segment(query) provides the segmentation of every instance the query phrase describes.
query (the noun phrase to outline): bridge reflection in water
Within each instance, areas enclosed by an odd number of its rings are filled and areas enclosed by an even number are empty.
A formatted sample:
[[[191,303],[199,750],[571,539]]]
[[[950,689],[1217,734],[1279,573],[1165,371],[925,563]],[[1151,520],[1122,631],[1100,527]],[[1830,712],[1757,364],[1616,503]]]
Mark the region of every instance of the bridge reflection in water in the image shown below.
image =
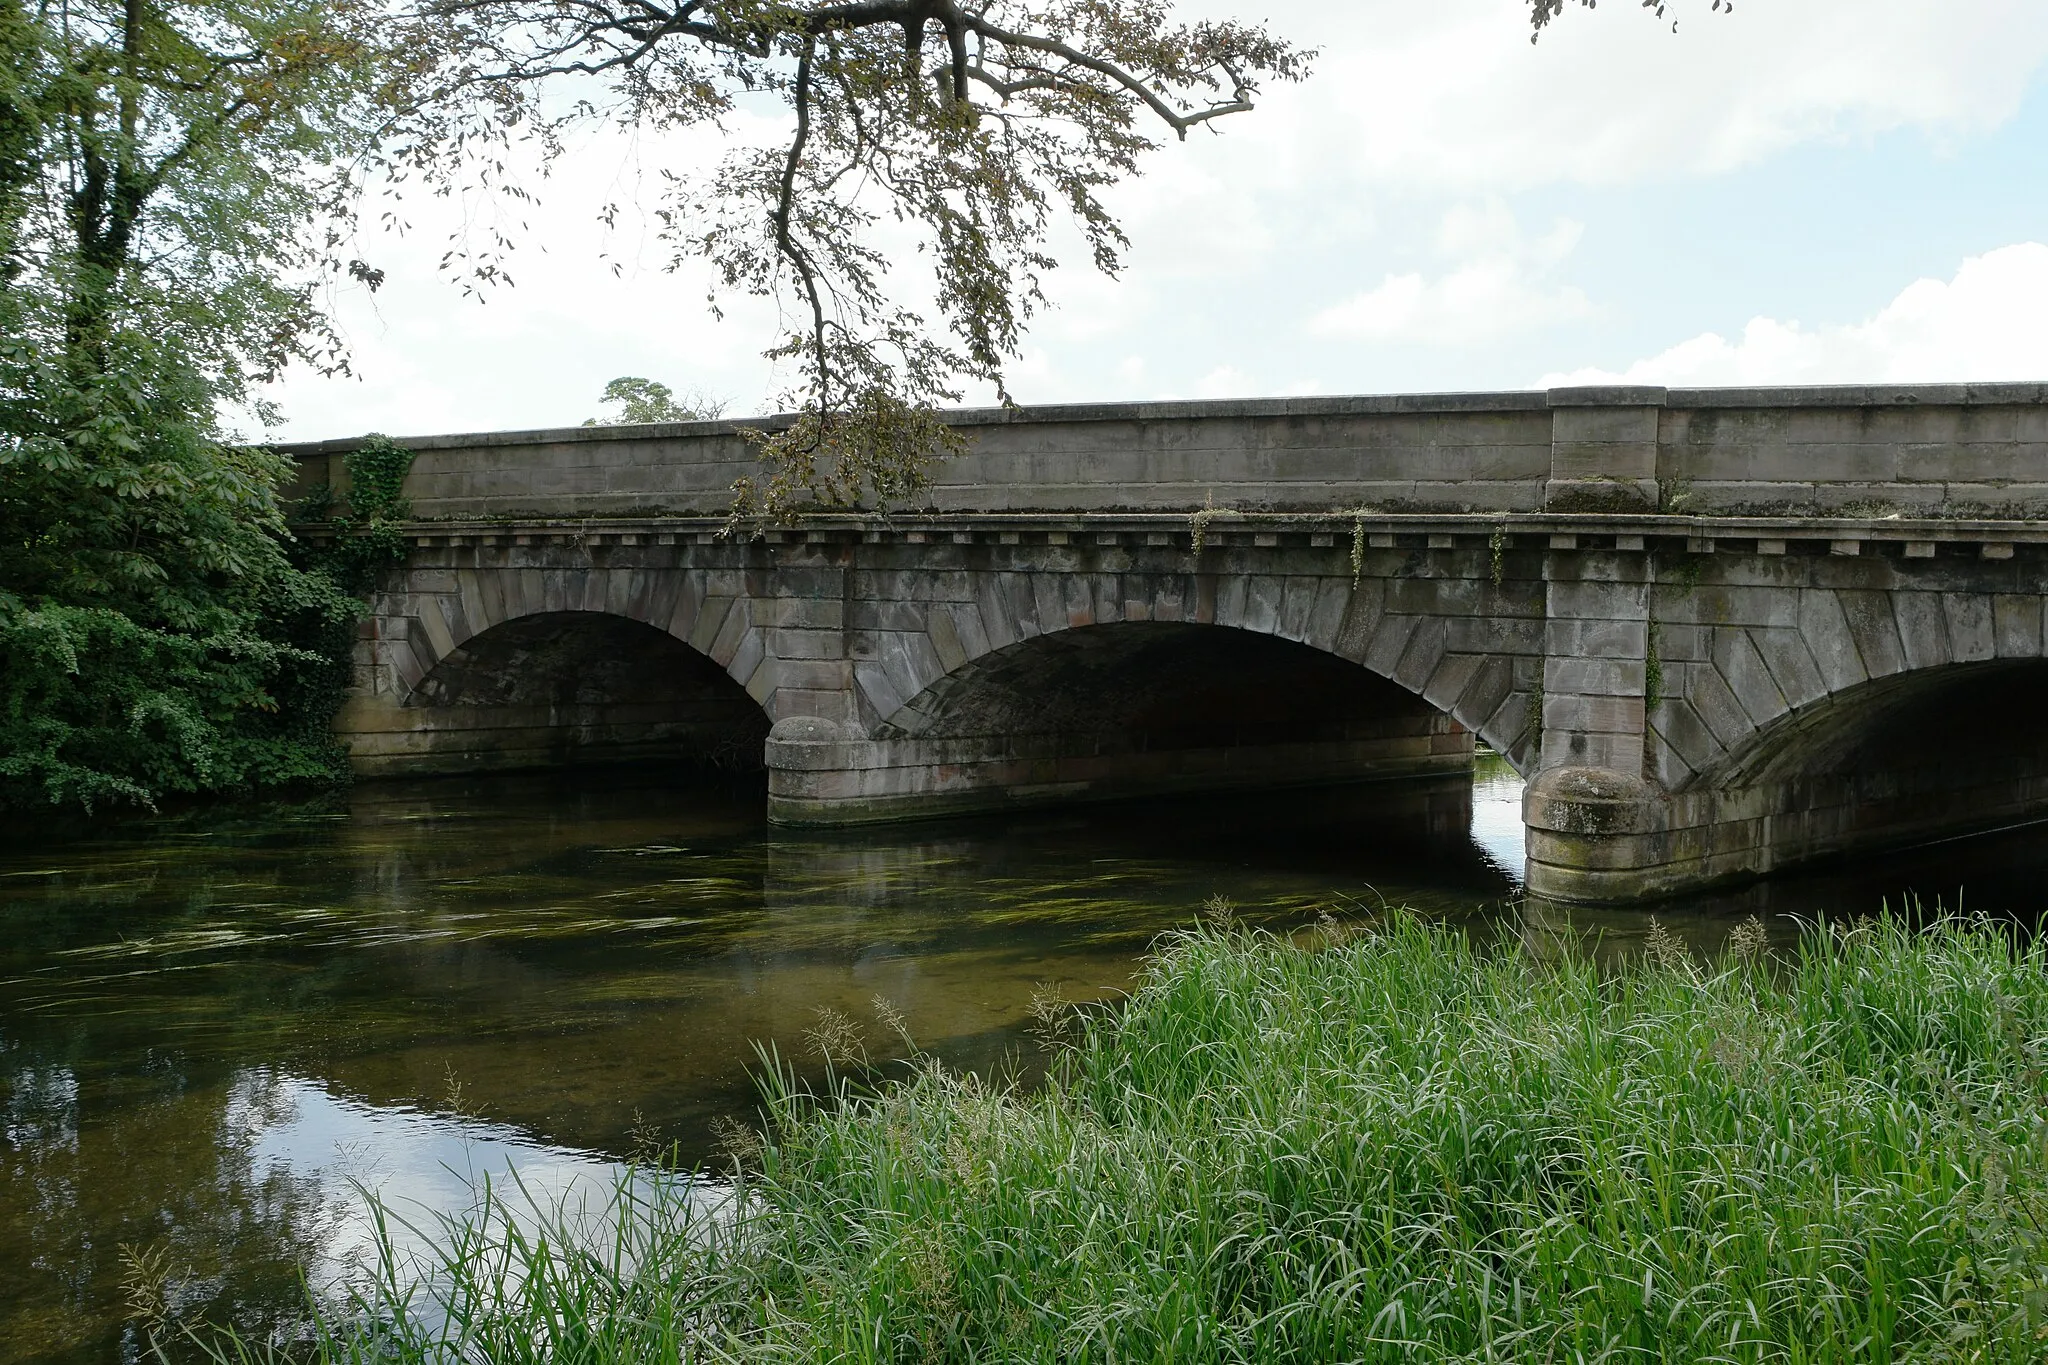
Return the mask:
[[[1209,896],[1229,896],[1245,924],[1291,932],[1326,912],[1364,920],[1396,905],[1553,949],[1563,934],[1593,934],[1597,951],[1624,951],[1648,924],[1643,914],[1533,909],[1518,900],[1521,779],[1483,753],[1478,784],[1452,779],[1075,809],[850,832],[775,832],[762,823],[759,780],[683,787],[639,769],[364,784],[341,806],[150,822],[113,836],[0,849],[0,1152],[0,1359],[67,1363],[113,1359],[123,1352],[123,1245],[161,1257],[183,1310],[259,1321],[291,1314],[302,1267],[323,1276],[363,1242],[350,1180],[432,1208],[461,1207],[471,1174],[518,1166],[546,1190],[592,1188],[637,1151],[675,1141],[687,1162],[711,1160],[713,1119],[753,1112],[748,1074],[757,1040],[808,1064],[806,1034],[826,1006],[864,1027],[877,1060],[901,1053],[878,1022],[877,997],[906,1015],[912,1035],[949,1065],[1029,1079],[1043,1056],[1024,1028],[1035,991],[1099,1000],[1124,988],[1158,935],[1188,924]],[[1894,862],[1855,878],[1793,880],[1658,909],[1665,924],[1711,949],[1743,914],[1860,910],[1909,886],[1948,897],[1967,875],[1974,906],[2030,906],[2048,857],[2026,836],[1948,848],[1921,864]]]

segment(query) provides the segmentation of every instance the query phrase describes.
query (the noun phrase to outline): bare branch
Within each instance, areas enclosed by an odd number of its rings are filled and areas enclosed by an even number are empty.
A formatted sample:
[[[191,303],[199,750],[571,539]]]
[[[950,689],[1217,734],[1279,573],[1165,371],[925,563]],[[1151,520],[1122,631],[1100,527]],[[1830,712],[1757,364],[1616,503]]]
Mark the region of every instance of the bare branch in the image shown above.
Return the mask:
[[[1237,99],[1190,114],[1184,114],[1169,104],[1154,91],[1149,83],[1115,63],[1092,56],[1060,40],[1002,29],[977,16],[965,16],[974,31],[1000,43],[1047,53],[1108,78],[1144,103],[1183,139],[1192,127],[1221,116],[1251,111],[1255,107],[1247,97],[1248,91],[1241,82],[1234,86]]]

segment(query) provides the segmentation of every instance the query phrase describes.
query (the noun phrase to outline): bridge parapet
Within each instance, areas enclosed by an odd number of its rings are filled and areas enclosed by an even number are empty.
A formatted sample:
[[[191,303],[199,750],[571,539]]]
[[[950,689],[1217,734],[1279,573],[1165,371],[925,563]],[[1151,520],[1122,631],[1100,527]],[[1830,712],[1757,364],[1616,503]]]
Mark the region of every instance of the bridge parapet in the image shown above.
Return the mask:
[[[1056,406],[960,411],[947,418],[969,438],[969,454],[940,466],[929,500],[935,512],[1191,510],[1210,505],[1247,511],[1570,512],[2031,518],[2048,514],[2048,386],[2008,385],[1731,390],[1563,389],[1541,392]],[[418,456],[406,489],[421,517],[432,520],[647,517],[722,513],[734,478],[758,472],[738,422],[716,422],[406,438]],[[346,485],[340,459],[358,440],[285,447],[300,463],[303,484]]]

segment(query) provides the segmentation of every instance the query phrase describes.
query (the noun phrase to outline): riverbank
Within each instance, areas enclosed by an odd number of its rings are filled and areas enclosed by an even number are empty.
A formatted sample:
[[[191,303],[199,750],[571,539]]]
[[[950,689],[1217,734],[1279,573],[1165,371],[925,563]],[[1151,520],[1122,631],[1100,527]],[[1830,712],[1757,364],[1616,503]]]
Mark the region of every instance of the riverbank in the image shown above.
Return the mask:
[[[2048,976],[2039,947],[2017,955],[2001,930],[1951,921],[1914,934],[1890,919],[1808,936],[1790,959],[1765,959],[1758,928],[1740,929],[1711,966],[1663,935],[1622,971],[1476,948],[1461,934],[1398,916],[1366,932],[1327,931],[1310,947],[1212,928],[1171,941],[1123,1009],[1086,1016],[1063,1041],[1054,1084],[1025,1096],[929,1067],[836,1107],[781,1089],[766,1144],[734,1143],[746,1166],[740,1217],[709,1218],[674,1185],[636,1188],[631,1232],[588,1255],[566,1255],[520,1220],[472,1223],[439,1277],[441,1308],[387,1347],[395,1359],[441,1359],[453,1332],[466,1359],[594,1361],[737,1357],[772,1360],[2039,1360],[2047,1337]],[[851,1028],[821,1027],[818,1041],[845,1065],[863,1044]],[[338,1319],[328,1358],[350,1358],[361,1328]],[[1074,1021],[1048,1003],[1045,1026],[1065,1033]]]

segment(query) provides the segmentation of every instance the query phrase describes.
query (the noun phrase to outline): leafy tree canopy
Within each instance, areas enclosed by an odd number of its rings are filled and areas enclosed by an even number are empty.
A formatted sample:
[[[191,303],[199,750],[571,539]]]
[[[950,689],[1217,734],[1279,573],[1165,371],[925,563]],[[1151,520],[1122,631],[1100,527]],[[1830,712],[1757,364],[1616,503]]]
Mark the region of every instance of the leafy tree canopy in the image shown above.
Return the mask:
[[[585,419],[584,426],[632,425],[710,420],[722,416],[726,402],[695,391],[678,400],[669,386],[643,378],[623,375],[608,382],[600,401],[614,410],[608,417]]]
[[[293,358],[333,366],[337,353],[315,302],[321,235],[308,230],[343,202],[347,161],[371,143],[372,16],[362,5],[265,1],[163,5],[144,0],[37,7],[0,0],[0,805],[150,801],[164,793],[333,776],[338,756],[326,727],[345,675],[355,607],[324,578],[294,567],[275,491],[286,469],[276,455],[230,440],[220,414],[237,407],[266,416],[258,385]]]
[[[1531,42],[1537,41],[1545,28],[1562,14],[1567,6],[1574,3],[1582,8],[1592,9],[1597,7],[1597,0],[1530,0],[1532,25]],[[1655,17],[1665,18],[1673,0],[1638,0],[1639,7],[1652,12]],[[1733,13],[1732,0],[1711,0],[1710,12]]]

